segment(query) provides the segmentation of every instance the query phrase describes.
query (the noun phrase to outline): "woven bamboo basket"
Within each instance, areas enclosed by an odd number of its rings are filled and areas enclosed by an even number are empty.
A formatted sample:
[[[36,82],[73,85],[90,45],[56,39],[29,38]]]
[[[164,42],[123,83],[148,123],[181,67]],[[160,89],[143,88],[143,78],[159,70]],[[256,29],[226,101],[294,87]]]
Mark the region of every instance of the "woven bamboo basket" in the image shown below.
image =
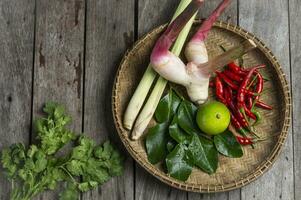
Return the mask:
[[[272,105],[274,109],[271,111],[259,110],[263,116],[263,120],[257,129],[261,133],[263,137],[270,135],[277,135],[277,136],[265,141],[256,144],[256,148],[244,147],[244,156],[240,158],[236,159],[219,156],[219,165],[215,174],[209,175],[196,168],[195,168],[187,181],[183,182],[175,179],[167,175],[160,165],[153,165],[149,163],[146,155],[144,137],[137,141],[130,140],[130,132],[123,128],[122,122],[125,109],[147,66],[152,48],[156,40],[167,26],[165,25],[156,28],[137,42],[131,50],[127,52],[122,61],[116,74],[112,98],[112,105],[115,124],[119,135],[124,145],[135,160],[150,173],[160,180],[173,187],[188,191],[207,193],[227,191],[239,188],[253,181],[259,177],[269,169],[279,155],[287,137],[290,120],[291,101],[289,87],[288,83],[278,61],[268,47],[259,39],[254,35],[239,27],[228,23],[220,22],[216,22],[206,41],[206,46],[210,57],[223,53],[219,46],[221,45],[228,49],[236,45],[245,39],[251,39],[258,45],[257,49],[243,56],[244,66],[253,66],[257,64],[265,64],[268,66],[263,70],[263,74],[271,80],[266,82],[264,88],[267,90],[261,98],[266,102]],[[190,35],[194,33],[201,21],[196,21],[193,26]],[[154,121],[152,121],[149,126],[154,125]]]

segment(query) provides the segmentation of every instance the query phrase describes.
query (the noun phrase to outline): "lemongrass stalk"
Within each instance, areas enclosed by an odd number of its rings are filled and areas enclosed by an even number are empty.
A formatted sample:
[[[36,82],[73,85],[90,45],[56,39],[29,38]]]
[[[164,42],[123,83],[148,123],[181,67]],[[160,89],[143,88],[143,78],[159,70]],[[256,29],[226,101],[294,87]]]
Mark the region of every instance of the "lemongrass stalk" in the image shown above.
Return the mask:
[[[126,129],[131,130],[135,120],[143,104],[146,97],[157,74],[152,68],[151,64],[149,64],[145,72],[130,101],[125,112],[124,117],[123,124]]]
[[[142,106],[151,87],[153,82],[157,75],[157,74],[153,69],[151,65],[152,64],[149,64],[146,70],[129,103],[125,112],[123,123],[124,127],[129,130],[131,130],[135,120]],[[187,35],[181,34],[179,36],[179,41],[177,40],[174,46],[173,50],[177,50],[178,51],[172,53],[178,54],[180,53],[185,41],[188,34],[187,32]],[[187,6],[191,1],[192,0],[181,0],[177,9],[171,21],[173,21]],[[181,39],[181,37],[185,37],[186,38]],[[165,82],[164,89],[166,84]],[[191,25],[193,21],[194,20],[192,20]],[[191,28],[189,28],[188,33],[190,29]],[[163,81],[159,81],[157,82],[161,82]]]
[[[156,83],[153,90],[150,95],[149,98],[146,103],[138,117],[135,123],[135,125],[132,134],[132,139],[135,140],[139,139],[143,133],[152,118],[153,115],[162,95],[165,89],[167,82],[164,78],[160,77],[159,78]],[[178,56],[180,54],[191,28],[194,20],[197,14],[197,12],[188,22],[180,33],[171,50],[174,54]],[[187,6],[191,1],[192,0],[189,0],[183,3],[183,8],[176,14],[180,14]]]

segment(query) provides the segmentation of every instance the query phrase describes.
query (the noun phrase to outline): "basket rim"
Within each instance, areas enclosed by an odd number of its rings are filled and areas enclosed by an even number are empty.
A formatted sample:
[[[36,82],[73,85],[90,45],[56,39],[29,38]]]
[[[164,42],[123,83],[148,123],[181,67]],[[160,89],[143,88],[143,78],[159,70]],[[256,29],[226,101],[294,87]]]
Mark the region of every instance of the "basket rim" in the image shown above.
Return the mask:
[[[127,150],[134,159],[137,162],[147,171],[161,181],[168,185],[178,189],[192,192],[209,193],[224,192],[240,188],[252,182],[257,179],[270,169],[280,155],[288,135],[288,130],[290,126],[291,118],[291,96],[289,84],[279,62],[275,56],[265,43],[253,34],[247,31],[239,26],[221,21],[214,22],[214,27],[221,28],[239,35],[244,38],[253,40],[257,46],[266,57],[272,64],[271,67],[273,67],[276,72],[281,84],[281,91],[284,97],[285,108],[284,119],[281,125],[281,131],[278,137],[278,141],[271,151],[266,160],[261,163],[249,174],[237,181],[237,180],[219,185],[204,185],[188,183],[180,181],[171,177],[167,174],[159,170],[153,165],[145,162],[140,158],[139,153],[132,148],[129,143],[129,139],[125,137],[123,125],[118,122],[116,105],[117,93],[116,86],[121,83],[119,79],[121,70],[131,53],[141,45],[152,34],[161,32],[163,29],[167,27],[167,23],[155,28],[136,41],[131,49],[127,50],[119,66],[114,79],[112,95],[112,108],[114,123],[120,138]],[[200,24],[202,20],[195,20],[193,24]]]

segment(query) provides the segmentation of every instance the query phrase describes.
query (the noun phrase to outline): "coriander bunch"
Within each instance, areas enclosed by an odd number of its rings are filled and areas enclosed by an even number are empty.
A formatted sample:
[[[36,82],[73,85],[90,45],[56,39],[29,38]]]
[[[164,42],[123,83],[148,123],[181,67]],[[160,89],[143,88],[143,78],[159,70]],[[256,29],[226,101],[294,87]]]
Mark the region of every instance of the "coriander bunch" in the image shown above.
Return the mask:
[[[1,155],[1,162],[6,174],[12,185],[11,200],[29,200],[38,194],[46,190],[52,190],[56,189],[58,183],[65,182],[66,188],[60,195],[60,199],[65,200],[72,200],[78,199],[79,192],[85,192],[99,186],[114,176],[122,175],[123,169],[123,159],[119,152],[115,149],[108,140],[101,145],[96,145],[94,141],[86,136],[82,135],[76,135],[66,127],[71,121],[71,117],[65,113],[64,107],[56,103],[50,102],[45,105],[43,111],[48,115],[35,121],[35,127],[38,143],[27,148],[21,143],[14,144],[7,148],[2,150]],[[64,146],[70,142],[74,143],[74,147],[67,152],[64,156],[60,156],[57,152],[61,150]]]

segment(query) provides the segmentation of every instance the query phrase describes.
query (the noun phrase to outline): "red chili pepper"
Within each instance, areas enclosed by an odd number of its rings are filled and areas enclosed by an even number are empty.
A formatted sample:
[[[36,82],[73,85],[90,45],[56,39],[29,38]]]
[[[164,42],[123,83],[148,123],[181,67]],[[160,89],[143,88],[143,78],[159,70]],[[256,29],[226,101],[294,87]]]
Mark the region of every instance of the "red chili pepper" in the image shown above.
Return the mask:
[[[224,91],[224,95],[225,103],[227,104],[224,104],[228,106],[229,104],[229,95],[227,90]]]
[[[222,72],[229,78],[235,81],[241,82],[243,79],[244,78],[240,75],[229,70],[226,70]]]
[[[254,144],[253,139],[252,138],[244,137],[236,136],[237,141],[242,145],[247,145]]]
[[[229,112],[231,113],[231,123],[239,133],[245,136],[246,135],[248,131],[243,128],[248,128],[246,129],[250,130],[248,122],[244,116],[242,114],[237,108],[234,103],[233,95],[231,87],[229,85],[225,85],[223,88],[223,103],[225,100],[225,104],[233,111]],[[256,119],[256,116],[254,115],[251,116],[255,119]],[[250,112],[252,115],[251,111]],[[219,77],[218,75],[217,77]]]
[[[248,109],[245,103],[243,103],[243,107],[246,114],[246,115],[255,120],[257,119],[256,115],[255,114],[251,112],[252,111]]]
[[[236,129],[237,130],[243,135],[246,135],[247,131],[242,127],[244,127],[248,128],[248,123],[243,116],[236,108],[234,105],[233,100],[233,96],[231,88],[229,86],[225,86],[224,95],[225,100],[226,98],[227,106],[229,106],[232,111],[231,114],[231,122]],[[237,117],[236,119],[235,115],[232,112],[236,113]]]
[[[250,70],[246,76],[245,77],[238,90],[237,98],[237,102],[238,104],[239,110],[243,108],[243,105],[245,100],[245,96],[246,92],[245,91],[249,81],[252,76],[252,75],[256,69],[262,68],[266,66],[264,65],[258,65],[260,66],[256,66],[251,69]]]
[[[244,70],[240,69],[242,68],[240,67],[233,62],[231,63],[229,63],[228,66],[230,70],[237,74],[242,75],[246,75],[247,74]]]
[[[215,79],[215,86],[216,96],[218,99],[220,101],[225,104],[227,104],[227,103],[224,97],[224,90],[222,82],[218,76],[216,76]]]
[[[234,89],[239,87],[229,78],[224,74],[218,71],[216,71],[217,76],[220,77],[221,81],[222,80],[228,85],[232,88]]]
[[[263,81],[264,83],[262,75],[257,71],[255,71],[257,78],[257,82],[255,90],[256,93],[260,94],[262,92],[263,88]],[[254,101],[258,101],[259,99],[259,95],[255,97]]]
[[[242,126],[244,128],[250,129],[249,128],[249,124],[243,115],[234,104],[232,100],[229,105],[230,108],[234,114],[234,115]]]
[[[273,108],[273,107],[259,100],[259,101],[256,102],[255,106],[265,109],[270,110],[274,109]]]
[[[219,96],[223,96],[224,92],[224,90],[222,82],[218,76],[215,78],[216,95]]]
[[[231,89],[227,84],[224,88],[224,98],[226,101],[226,105],[229,105],[231,103],[232,99],[232,90]]]
[[[228,85],[227,88],[229,95],[230,100],[233,101],[233,91],[232,90]]]
[[[257,75],[254,76],[254,77],[250,82],[246,88],[246,89],[250,89],[249,88],[254,86],[256,82],[255,82],[257,79]],[[255,72],[256,72],[256,71],[255,70]]]
[[[217,76],[219,76],[221,80],[222,80],[233,89],[236,90],[240,89],[239,88],[239,86],[237,85],[230,79],[224,74],[220,72],[216,71]],[[251,91],[244,89],[243,90],[244,92],[249,95],[253,96],[257,96],[257,94]]]
[[[248,95],[246,99],[246,105],[249,110],[251,110],[251,109],[253,105],[253,101],[252,97]]]
[[[248,133],[247,132],[241,125],[235,116],[231,113],[231,123],[240,134],[244,136]]]
[[[238,111],[235,107],[233,101],[233,96],[231,88],[229,86],[225,86],[224,95],[224,99],[225,99],[227,104],[225,105],[229,106],[232,111],[231,113],[230,111],[231,117],[231,122],[232,124],[236,129],[239,132],[243,135],[246,135],[247,133],[247,131],[243,128],[242,124],[246,127],[248,127],[248,125],[244,119],[240,117],[243,117],[236,111]],[[239,114],[239,116],[240,120],[237,119],[232,112]]]

